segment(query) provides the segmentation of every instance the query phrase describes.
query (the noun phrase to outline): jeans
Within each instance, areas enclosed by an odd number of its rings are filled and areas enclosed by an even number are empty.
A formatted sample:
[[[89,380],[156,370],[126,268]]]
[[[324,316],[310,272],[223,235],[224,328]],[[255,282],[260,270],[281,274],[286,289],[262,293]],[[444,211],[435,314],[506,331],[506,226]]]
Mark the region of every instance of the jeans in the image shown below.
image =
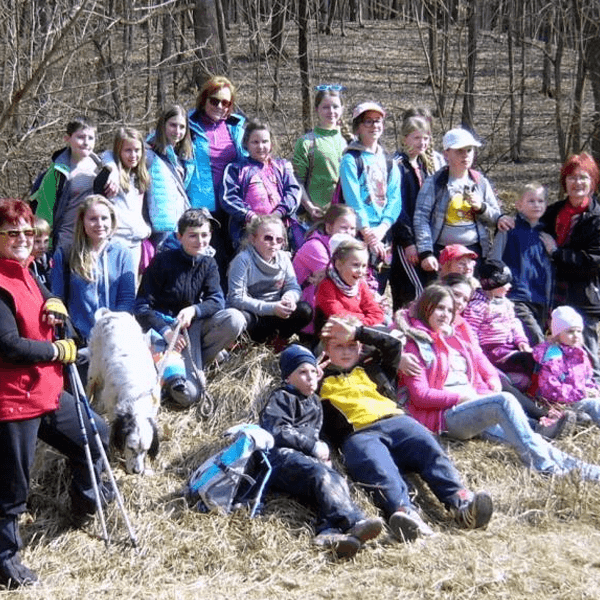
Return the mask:
[[[317,514],[316,532],[318,533],[327,529],[336,529],[345,531],[365,517],[363,512],[353,503],[347,483],[342,475],[316,458],[290,448],[276,448],[271,450],[269,455],[273,470],[269,484],[275,488],[290,494],[301,501],[315,506]]]
[[[514,448],[525,464],[540,472],[558,475],[563,475],[575,469],[580,469],[582,479],[600,480],[600,467],[585,463],[557,449],[532,430],[521,405],[510,393],[499,393],[458,404],[445,412],[447,432],[451,437],[463,440],[472,438],[480,434],[486,439],[503,442]]]
[[[407,414],[381,419],[370,426],[354,433],[345,439],[341,448],[349,474],[357,482],[373,494],[375,503],[388,517],[401,507],[413,507],[408,494],[408,486],[404,479],[405,473],[416,473],[426,482],[439,500],[447,506],[455,506],[455,493],[464,488],[457,470],[430,431]]]
[[[587,414],[590,416],[594,423],[600,426],[600,398],[586,398],[582,400],[574,403],[570,405],[575,411]]]

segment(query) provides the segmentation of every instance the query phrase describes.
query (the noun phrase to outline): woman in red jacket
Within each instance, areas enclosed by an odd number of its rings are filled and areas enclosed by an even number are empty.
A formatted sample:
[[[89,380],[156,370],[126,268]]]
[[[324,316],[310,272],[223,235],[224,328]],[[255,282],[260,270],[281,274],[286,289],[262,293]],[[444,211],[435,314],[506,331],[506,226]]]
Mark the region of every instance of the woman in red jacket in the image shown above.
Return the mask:
[[[18,516],[25,511],[37,437],[68,456],[73,474],[70,492],[72,502],[70,514],[75,524],[80,524],[96,511],[91,475],[88,469],[73,397],[63,391],[63,364],[74,362],[77,352],[73,340],[54,340],[54,325],[58,323],[56,315],[67,315],[64,306],[57,298],[50,298],[46,290],[38,284],[28,269],[35,234],[34,217],[28,205],[22,200],[0,199],[0,482],[0,584],[10,588],[34,584],[37,579],[34,573],[22,564],[18,553],[21,543],[18,530]],[[92,456],[95,463],[95,474],[98,481],[101,473],[101,458],[93,443]],[[98,416],[96,421],[105,446],[108,441],[108,428]]]

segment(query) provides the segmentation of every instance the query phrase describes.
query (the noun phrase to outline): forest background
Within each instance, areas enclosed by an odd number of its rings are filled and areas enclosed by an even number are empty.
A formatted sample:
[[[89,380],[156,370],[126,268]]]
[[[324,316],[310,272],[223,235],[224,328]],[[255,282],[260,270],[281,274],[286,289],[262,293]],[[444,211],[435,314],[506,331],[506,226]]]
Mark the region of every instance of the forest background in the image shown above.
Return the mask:
[[[485,142],[478,154],[478,167],[488,175],[508,208],[517,186],[536,178],[549,186],[552,200],[557,198],[559,165],[569,153],[587,150],[600,158],[600,3],[575,0],[328,0],[0,0],[0,195],[24,197],[37,174],[48,165],[51,153],[61,147],[65,125],[71,116],[83,113],[99,124],[98,150],[110,147],[115,129],[123,123],[151,131],[161,106],[175,101],[192,109],[199,84],[211,73],[226,73],[239,88],[238,105],[248,116],[267,120],[275,132],[281,156],[291,157],[294,140],[312,124],[312,86],[323,83],[344,84],[347,112],[359,101],[375,99],[388,110],[384,145],[391,151],[398,147],[401,115],[408,106],[425,105],[433,110],[436,148],[444,131],[463,122]],[[262,396],[277,380],[276,360],[268,350],[254,347],[235,351],[230,362],[209,372],[210,390],[219,405],[211,421],[201,421],[194,410],[182,413],[163,410],[159,416],[162,444],[152,477],[127,476],[118,465],[115,471],[140,547],[133,551],[118,511],[112,506],[107,515],[112,542],[107,549],[98,537],[98,522],[78,532],[64,526],[68,516],[67,472],[60,458],[47,449],[38,457],[28,513],[23,522],[24,562],[38,572],[43,584],[34,589],[0,594],[33,599],[111,598],[358,599],[597,599],[600,595],[600,497],[597,484],[581,484],[575,475],[559,480],[528,472],[512,451],[480,440],[447,446],[470,487],[491,491],[496,514],[485,531],[458,531],[437,501],[415,479],[416,501],[438,534],[434,539],[405,546],[385,539],[367,547],[354,561],[338,563],[310,546],[312,513],[286,497],[272,497],[261,517],[200,515],[175,496],[194,467],[222,445],[220,434],[232,424],[255,420]],[[600,464],[600,439],[597,427],[585,427],[557,445],[573,454]],[[352,492],[372,515],[375,511],[365,495],[357,489]]]

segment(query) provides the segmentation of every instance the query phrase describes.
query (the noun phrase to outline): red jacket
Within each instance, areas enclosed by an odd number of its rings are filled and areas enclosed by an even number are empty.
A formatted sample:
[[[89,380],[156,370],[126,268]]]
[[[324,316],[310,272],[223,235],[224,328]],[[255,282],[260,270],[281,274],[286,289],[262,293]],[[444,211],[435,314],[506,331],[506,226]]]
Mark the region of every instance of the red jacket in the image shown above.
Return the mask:
[[[316,307],[318,316],[322,319],[321,325],[331,316],[353,315],[359,318],[363,325],[370,326],[382,324],[384,320],[384,312],[382,308],[375,300],[365,281],[360,279],[358,295],[351,297],[345,296],[328,276],[319,285],[316,295]]]
[[[45,300],[37,283],[27,268],[12,260],[0,258],[0,289],[3,293],[1,299],[12,311],[17,334],[2,341],[2,348],[5,352],[0,352],[0,421],[10,421],[34,418],[58,408],[58,400],[63,388],[62,363],[50,362],[53,352],[50,342],[53,338],[53,329],[41,320],[42,310]],[[43,342],[43,346],[35,344],[31,351],[37,356],[44,355],[48,357],[47,361],[37,362],[31,353],[27,354],[27,344],[23,344],[24,339]],[[13,324],[3,322],[3,329],[10,329]],[[11,352],[11,359],[6,355]]]

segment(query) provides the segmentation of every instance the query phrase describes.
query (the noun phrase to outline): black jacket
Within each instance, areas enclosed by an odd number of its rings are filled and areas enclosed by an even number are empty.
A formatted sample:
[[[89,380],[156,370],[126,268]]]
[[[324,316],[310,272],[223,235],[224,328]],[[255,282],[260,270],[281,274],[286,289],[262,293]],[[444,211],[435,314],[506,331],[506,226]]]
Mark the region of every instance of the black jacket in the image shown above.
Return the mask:
[[[600,316],[600,205],[597,198],[593,196],[590,205],[589,210],[580,215],[567,242],[556,250],[551,256],[553,264],[556,270],[555,277],[557,284],[566,289],[567,297],[565,303],[594,316]],[[564,200],[553,204],[548,207],[541,220],[547,232],[556,237],[556,219],[559,212],[568,200]]]

